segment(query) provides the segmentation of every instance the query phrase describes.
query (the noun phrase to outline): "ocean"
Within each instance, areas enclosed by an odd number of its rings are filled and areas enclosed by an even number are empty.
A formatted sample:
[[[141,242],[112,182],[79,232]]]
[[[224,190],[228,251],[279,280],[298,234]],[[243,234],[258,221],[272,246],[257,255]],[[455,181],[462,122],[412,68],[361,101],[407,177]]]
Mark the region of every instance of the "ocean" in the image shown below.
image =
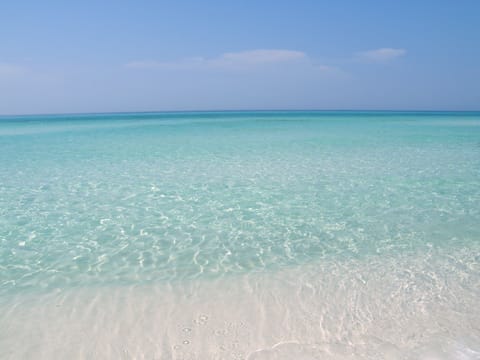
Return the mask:
[[[180,112],[18,116],[0,116],[0,358],[226,359],[480,359],[480,112],[245,111],[241,112]]]

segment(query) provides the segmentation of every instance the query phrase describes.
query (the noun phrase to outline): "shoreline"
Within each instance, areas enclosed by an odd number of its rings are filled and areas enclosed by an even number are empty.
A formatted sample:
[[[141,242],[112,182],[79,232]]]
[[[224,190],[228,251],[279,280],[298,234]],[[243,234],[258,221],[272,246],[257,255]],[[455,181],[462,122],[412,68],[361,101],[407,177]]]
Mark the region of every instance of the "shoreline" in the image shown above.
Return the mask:
[[[292,358],[321,359],[425,359],[429,358],[452,359],[474,359],[479,355],[480,329],[480,314],[476,301],[480,295],[480,284],[472,255],[462,251],[435,257],[422,256],[364,262],[353,260],[342,263],[333,261],[265,274],[247,274],[226,279],[186,281],[182,283],[160,285],[89,288],[55,291],[42,295],[18,296],[0,303],[2,313],[0,341],[1,357],[9,359],[26,358],[89,358],[204,359],[288,359]]]

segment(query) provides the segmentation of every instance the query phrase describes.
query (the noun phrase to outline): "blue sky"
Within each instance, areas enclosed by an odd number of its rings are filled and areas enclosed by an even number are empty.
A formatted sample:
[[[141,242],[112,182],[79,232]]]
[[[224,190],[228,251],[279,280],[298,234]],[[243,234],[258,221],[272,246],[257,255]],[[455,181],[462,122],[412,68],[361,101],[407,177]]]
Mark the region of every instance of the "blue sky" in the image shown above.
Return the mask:
[[[223,1],[17,1],[0,2],[0,114],[174,110],[257,109],[419,109],[480,110],[480,0],[438,1],[281,1],[251,0]]]

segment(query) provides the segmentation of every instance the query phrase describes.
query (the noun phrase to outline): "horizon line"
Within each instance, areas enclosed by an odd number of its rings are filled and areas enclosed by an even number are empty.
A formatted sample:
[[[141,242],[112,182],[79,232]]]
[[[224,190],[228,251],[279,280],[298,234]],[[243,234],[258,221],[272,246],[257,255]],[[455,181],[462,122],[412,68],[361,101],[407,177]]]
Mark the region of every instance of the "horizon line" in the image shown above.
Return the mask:
[[[184,113],[218,113],[225,112],[236,113],[259,112],[271,113],[278,112],[359,112],[380,113],[384,112],[399,113],[436,113],[440,112],[447,113],[480,113],[480,109],[474,110],[463,110],[441,109],[368,109],[212,109],[210,110],[150,110],[128,111],[110,111],[88,112],[76,112],[40,113],[20,113],[0,114],[0,118],[5,117],[50,116],[56,116],[69,115],[73,116],[92,115],[102,115],[139,114],[158,114],[163,113],[167,114]]]

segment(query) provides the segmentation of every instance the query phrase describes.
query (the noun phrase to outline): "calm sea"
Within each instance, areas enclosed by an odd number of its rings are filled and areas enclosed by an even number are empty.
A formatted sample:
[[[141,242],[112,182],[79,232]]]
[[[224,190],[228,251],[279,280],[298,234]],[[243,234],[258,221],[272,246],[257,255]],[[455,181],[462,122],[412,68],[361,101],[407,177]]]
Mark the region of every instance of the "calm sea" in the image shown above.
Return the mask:
[[[329,268],[343,263],[342,280],[355,281],[363,274],[375,278],[377,287],[368,288],[386,308],[398,292],[409,305],[402,316],[427,314],[431,325],[438,317],[428,312],[438,303],[449,314],[448,321],[459,323],[443,339],[462,344],[461,328],[472,337],[468,349],[480,340],[479,318],[480,292],[480,113],[452,112],[184,112],[0,117],[0,305],[12,310],[21,298],[68,291],[181,285],[185,283],[226,281],[234,283],[253,273],[266,278],[290,271],[301,273],[306,268],[315,279],[329,277]],[[10,317],[0,315],[4,328],[12,323]],[[316,285],[319,293],[328,288],[321,282]],[[398,281],[399,288],[384,289]],[[429,325],[418,332],[428,332]]]

